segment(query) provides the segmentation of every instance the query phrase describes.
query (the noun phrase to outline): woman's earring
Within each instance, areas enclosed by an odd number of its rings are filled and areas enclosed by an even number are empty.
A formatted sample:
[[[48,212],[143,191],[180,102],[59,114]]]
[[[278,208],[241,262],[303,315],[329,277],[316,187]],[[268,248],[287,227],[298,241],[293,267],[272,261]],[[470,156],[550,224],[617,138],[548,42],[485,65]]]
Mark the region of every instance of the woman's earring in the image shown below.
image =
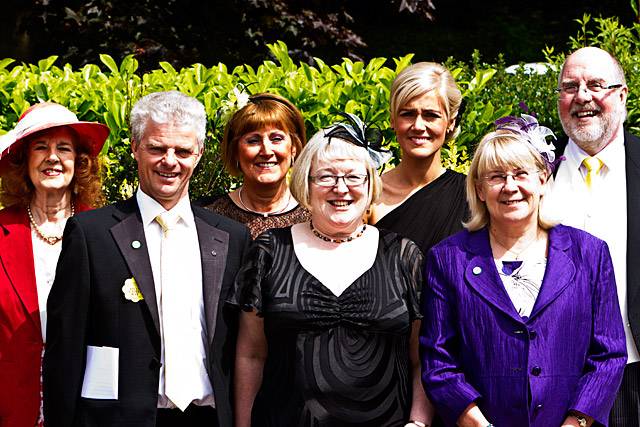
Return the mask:
[[[292,154],[291,159],[290,167],[294,167],[293,166],[295,162],[295,155],[293,155]]]

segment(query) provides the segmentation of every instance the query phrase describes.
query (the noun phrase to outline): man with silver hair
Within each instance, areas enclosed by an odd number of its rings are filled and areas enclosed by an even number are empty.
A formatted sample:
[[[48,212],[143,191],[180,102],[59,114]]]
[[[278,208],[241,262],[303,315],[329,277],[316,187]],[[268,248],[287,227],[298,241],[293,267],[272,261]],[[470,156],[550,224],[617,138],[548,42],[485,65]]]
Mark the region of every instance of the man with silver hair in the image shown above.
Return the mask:
[[[138,166],[139,186],[133,198],[70,219],[67,224],[55,281],[49,299],[48,339],[44,363],[44,412],[47,426],[232,426],[230,398],[230,375],[234,359],[236,318],[219,302],[229,291],[250,239],[246,227],[190,203],[188,192],[190,178],[203,153],[206,124],[205,109],[200,102],[178,91],[149,94],[135,104],[131,112],[132,150]]]
[[[610,427],[640,426],[640,356],[638,352],[640,345],[640,263],[636,261],[640,255],[640,140],[626,131],[623,125],[626,118],[626,104],[628,89],[622,67],[610,53],[595,47],[586,47],[578,50],[567,57],[560,72],[558,83],[558,109],[563,128],[569,139],[566,143],[559,144],[557,157],[565,156],[556,173],[547,205],[563,223],[588,231],[608,243],[612,257],[620,307],[625,326],[628,358],[621,386],[610,417]],[[589,420],[575,413],[576,426],[588,425]]]

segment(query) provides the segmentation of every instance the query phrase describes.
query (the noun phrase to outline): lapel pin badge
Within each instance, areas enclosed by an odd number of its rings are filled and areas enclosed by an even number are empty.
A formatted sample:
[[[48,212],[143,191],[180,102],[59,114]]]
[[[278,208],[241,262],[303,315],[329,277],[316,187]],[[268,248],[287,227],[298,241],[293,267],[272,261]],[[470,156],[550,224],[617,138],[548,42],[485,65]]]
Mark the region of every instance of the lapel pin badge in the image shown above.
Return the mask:
[[[143,295],[140,291],[136,281],[133,277],[126,280],[125,281],[123,286],[122,291],[126,299],[135,303],[136,303],[144,299]]]
[[[211,253],[213,256],[217,256],[217,252],[214,250],[212,250]]]
[[[474,275],[480,275],[482,271],[482,268],[478,266],[475,266],[472,271]]]
[[[135,240],[131,242],[131,244],[132,248],[137,249],[139,249],[141,246],[141,242],[137,240]]]

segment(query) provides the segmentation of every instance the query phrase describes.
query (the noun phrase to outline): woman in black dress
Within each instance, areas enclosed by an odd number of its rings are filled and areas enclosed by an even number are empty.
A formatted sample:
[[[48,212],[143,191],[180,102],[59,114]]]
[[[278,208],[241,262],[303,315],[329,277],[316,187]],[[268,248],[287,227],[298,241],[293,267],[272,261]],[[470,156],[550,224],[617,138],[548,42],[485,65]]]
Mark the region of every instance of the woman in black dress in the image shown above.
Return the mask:
[[[291,190],[296,198],[311,211],[311,221],[265,232],[257,238],[237,281],[237,288],[232,302],[242,308],[237,348],[235,382],[236,427],[261,426],[369,426],[373,427],[400,426],[423,427],[430,423],[432,410],[420,383],[417,335],[420,321],[418,294],[422,279],[422,252],[410,240],[365,224],[362,217],[380,190],[380,179],[366,147],[372,146],[364,137],[364,125],[351,115],[353,125],[338,124],[317,133],[302,151],[293,172]]]
[[[403,156],[398,166],[383,175],[384,190],[379,200],[374,204],[369,222],[378,227],[391,230],[414,241],[426,253],[434,245],[444,238],[462,229],[462,223],[468,212],[465,196],[465,175],[444,168],[441,161],[441,149],[443,144],[455,138],[459,132],[460,105],[462,100],[461,93],[449,71],[440,64],[421,61],[406,68],[395,79],[391,88],[390,103],[391,125],[394,129]]]

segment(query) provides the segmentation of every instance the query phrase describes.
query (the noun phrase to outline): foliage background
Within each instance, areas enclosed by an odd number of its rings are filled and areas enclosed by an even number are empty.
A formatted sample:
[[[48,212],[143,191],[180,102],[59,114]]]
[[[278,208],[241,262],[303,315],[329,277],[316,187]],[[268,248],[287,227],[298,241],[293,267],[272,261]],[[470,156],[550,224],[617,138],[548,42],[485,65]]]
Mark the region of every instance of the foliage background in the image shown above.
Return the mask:
[[[334,65],[329,65],[319,58],[313,58],[313,65],[295,61],[283,41],[267,45],[269,57],[256,67],[246,64],[230,68],[222,63],[209,67],[199,64],[176,69],[168,62],[160,62],[159,68],[144,72],[138,70],[139,62],[129,55],[118,64],[110,55],[100,55],[100,64],[87,64],[81,67],[57,64],[58,58],[53,56],[31,64],[18,64],[11,59],[0,60],[0,129],[6,131],[12,128],[20,114],[33,102],[52,100],[67,106],[83,120],[97,120],[108,124],[112,132],[102,154],[105,166],[105,191],[109,202],[130,195],[136,184],[135,164],[130,152],[128,117],[132,104],[147,93],[175,89],[195,97],[204,103],[209,118],[207,149],[191,184],[192,198],[226,192],[237,183],[224,172],[219,161],[218,145],[225,121],[235,109],[238,91],[279,93],[294,102],[303,112],[309,135],[336,120],[339,110],[354,113],[379,127],[397,159],[398,147],[389,128],[388,101],[390,84],[397,73],[412,61],[413,55],[389,59],[375,58],[365,62],[346,58]],[[475,143],[490,129],[495,119],[513,113],[520,114],[525,107],[536,114],[541,122],[560,135],[562,131],[556,113],[556,99],[557,71],[565,55],[548,47],[541,54],[550,68],[546,74],[529,74],[523,66],[512,73],[507,72],[504,57],[488,63],[476,50],[467,61],[451,58],[445,62],[456,78],[467,104],[460,136],[443,150],[446,167],[465,171]],[[640,24],[623,25],[615,18],[592,18],[586,15],[577,21],[578,32],[568,41],[566,52],[587,45],[597,45],[615,54],[625,69],[630,89],[627,124],[635,133],[640,133],[640,103],[638,96],[640,69]]]

